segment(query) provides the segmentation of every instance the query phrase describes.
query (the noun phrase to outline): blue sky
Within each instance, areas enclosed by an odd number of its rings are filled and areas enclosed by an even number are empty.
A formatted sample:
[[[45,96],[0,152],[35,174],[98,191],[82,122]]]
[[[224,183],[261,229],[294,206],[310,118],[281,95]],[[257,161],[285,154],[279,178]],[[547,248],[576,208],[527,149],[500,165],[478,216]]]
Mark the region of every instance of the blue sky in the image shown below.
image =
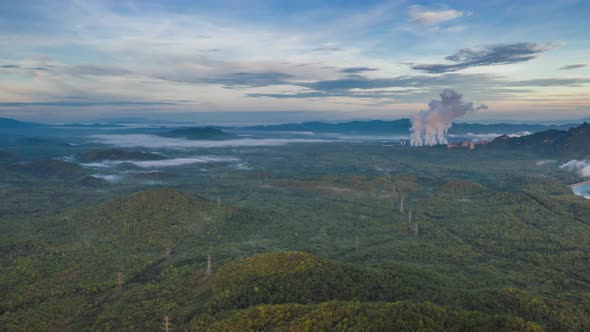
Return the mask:
[[[285,112],[285,120],[296,111],[306,111],[310,119],[395,118],[407,117],[422,109],[445,88],[453,88],[464,95],[464,99],[489,105],[488,110],[472,114],[466,120],[557,120],[590,117],[590,2],[586,1],[318,1],[77,1],[0,1],[0,116],[43,121],[87,121],[103,118],[143,116],[164,119],[190,118],[192,113],[239,112],[251,112],[257,116],[265,112]]]

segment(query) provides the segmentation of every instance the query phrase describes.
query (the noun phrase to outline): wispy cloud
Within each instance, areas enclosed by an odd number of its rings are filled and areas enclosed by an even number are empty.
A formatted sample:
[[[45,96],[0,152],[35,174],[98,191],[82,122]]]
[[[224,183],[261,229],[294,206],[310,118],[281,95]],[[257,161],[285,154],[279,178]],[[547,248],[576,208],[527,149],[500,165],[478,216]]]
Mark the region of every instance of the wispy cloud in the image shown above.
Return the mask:
[[[581,68],[589,66],[586,64],[573,64],[571,65],[567,65],[560,68],[562,70],[568,70]]]
[[[336,46],[324,45],[325,46],[316,47],[311,49],[310,51],[315,52],[335,52],[344,50],[340,47]]]
[[[490,45],[479,48],[470,48],[462,49],[444,59],[453,62],[449,64],[414,64],[410,67],[415,70],[424,71],[430,73],[442,73],[456,71],[473,67],[511,64],[529,61],[537,58],[543,52],[553,49],[562,45],[562,42],[552,41],[553,42],[539,43],[524,42],[511,44],[502,44]]]
[[[0,107],[16,107],[39,106],[71,107],[103,106],[141,106],[164,105],[176,105],[176,102],[164,101],[71,101],[65,100],[63,101],[55,101],[33,102],[0,102]],[[83,97],[79,97],[71,98],[71,97],[67,99],[83,99]]]
[[[367,72],[375,71],[379,70],[377,68],[369,67],[347,67],[349,68],[344,68],[339,70],[339,72],[349,74],[355,74]]]
[[[514,81],[509,81],[502,83],[506,86],[520,86],[543,87],[555,86],[572,87],[578,87],[583,86],[590,83],[590,78],[543,78],[539,79],[524,80]]]
[[[586,177],[590,177],[590,161],[586,160],[572,160],[570,161],[565,163],[561,165],[560,164],[560,168],[565,169],[570,171],[574,171],[580,175],[581,176]]]
[[[100,65],[88,64],[86,65],[80,65],[70,66],[54,69],[65,71],[70,75],[77,76],[85,75],[94,76],[121,76],[133,74],[131,70],[115,66],[105,65]]]
[[[430,10],[422,6],[414,5],[410,6],[408,14],[410,23],[425,26],[431,26],[436,25],[443,22],[448,21],[459,18],[465,15],[465,13],[457,10],[451,9]]]
[[[270,72],[244,72],[234,73],[220,77],[206,78],[195,81],[211,84],[220,84],[227,87],[261,87],[273,85],[281,85],[288,84],[285,80],[293,78],[293,76],[285,73],[268,71]]]
[[[329,97],[343,97],[365,99],[388,99],[403,102],[414,102],[426,97],[448,86],[461,87],[473,91],[489,100],[509,97],[516,93],[530,93],[529,87],[580,87],[590,84],[590,78],[545,78],[526,80],[510,80],[501,76],[486,74],[470,74],[446,73],[441,75],[433,76],[429,75],[401,76],[389,78],[371,78],[360,75],[350,75],[343,78],[331,80],[322,80],[311,82],[295,82],[291,84],[301,86],[303,90],[286,93],[252,93],[247,96],[254,97],[265,97],[281,99],[299,99]]]
[[[19,65],[13,64],[9,64],[7,65],[2,65],[1,64],[0,69],[11,70],[38,70],[42,71],[47,70],[49,69],[45,67],[23,67]]]
[[[137,134],[129,134],[125,135],[93,135],[94,142],[121,147],[142,147],[158,149],[159,148],[176,149],[199,148],[218,148],[233,147],[278,146],[293,143],[306,143],[329,142],[328,140],[308,139],[258,139],[250,138],[210,141],[211,140],[193,140],[173,138],[166,138],[153,135]]]
[[[418,91],[434,86],[452,85],[460,75],[452,75],[450,74],[439,77],[421,76],[402,76],[390,78],[371,78],[360,75],[350,75],[343,78],[331,80],[321,80],[313,82],[292,83],[304,88],[306,90],[289,93],[269,93],[249,94],[250,97],[266,97],[282,99],[316,98],[327,97],[344,97],[366,99],[381,99],[386,98],[391,99],[412,94],[420,87]],[[489,78],[483,74],[477,76],[487,80]],[[471,81],[469,76],[465,76],[463,81]]]
[[[122,175],[114,174],[94,174],[96,175],[91,175],[96,178],[103,179],[112,183],[117,183],[122,181],[124,177]]]
[[[109,168],[124,164],[131,164],[143,168],[150,168],[173,167],[198,163],[217,163],[236,162],[240,159],[230,156],[201,156],[197,157],[176,158],[161,160],[148,161],[130,160],[120,160],[122,161],[107,160],[99,162],[87,163],[81,163],[82,166],[94,168]]]

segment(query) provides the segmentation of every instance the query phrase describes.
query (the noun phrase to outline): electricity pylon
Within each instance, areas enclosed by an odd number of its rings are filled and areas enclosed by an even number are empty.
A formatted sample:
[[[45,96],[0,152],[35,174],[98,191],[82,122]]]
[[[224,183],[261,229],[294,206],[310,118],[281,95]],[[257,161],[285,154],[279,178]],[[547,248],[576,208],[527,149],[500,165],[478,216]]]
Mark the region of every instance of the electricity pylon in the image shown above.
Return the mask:
[[[211,255],[208,255],[207,260],[207,267],[205,275],[208,277],[210,277],[212,274],[212,262]]]
[[[166,332],[170,332],[172,331],[171,324],[170,325],[171,318],[168,316],[164,316],[164,320],[163,331]]]

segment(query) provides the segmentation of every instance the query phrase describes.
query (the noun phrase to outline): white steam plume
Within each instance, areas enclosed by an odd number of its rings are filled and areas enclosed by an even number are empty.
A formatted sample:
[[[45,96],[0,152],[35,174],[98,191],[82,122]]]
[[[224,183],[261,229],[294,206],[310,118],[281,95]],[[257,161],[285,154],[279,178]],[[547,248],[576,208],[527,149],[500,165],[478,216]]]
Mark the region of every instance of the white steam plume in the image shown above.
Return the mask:
[[[447,143],[447,133],[454,119],[461,117],[467,113],[483,109],[487,109],[487,106],[482,105],[475,108],[471,102],[461,102],[462,95],[451,89],[446,89],[440,94],[441,100],[432,100],[429,104],[429,110],[420,112],[411,118],[411,146],[429,146]]]

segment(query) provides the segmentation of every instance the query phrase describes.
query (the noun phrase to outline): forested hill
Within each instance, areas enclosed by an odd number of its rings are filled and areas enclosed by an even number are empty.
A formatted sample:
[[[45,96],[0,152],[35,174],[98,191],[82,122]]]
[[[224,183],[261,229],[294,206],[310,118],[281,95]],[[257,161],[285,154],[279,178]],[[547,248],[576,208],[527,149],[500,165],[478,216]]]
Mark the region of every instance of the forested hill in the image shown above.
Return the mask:
[[[218,128],[212,127],[191,127],[187,128],[183,128],[175,129],[170,131],[157,134],[157,135],[165,137],[182,138],[194,140],[222,140],[236,138],[236,136],[232,134],[227,133]]]
[[[253,126],[242,128],[249,130],[278,131],[310,131],[314,132],[347,133],[351,132],[360,133],[402,133],[407,134],[410,127],[410,123],[409,119],[399,119],[401,120],[385,121],[378,120],[368,121],[355,121],[338,123],[316,122],[291,123],[275,125],[269,125]]]
[[[540,152],[553,153],[573,153],[581,156],[590,155],[590,123],[585,122],[580,126],[566,130],[548,130],[521,137],[511,137],[504,135],[493,140],[489,145],[489,147],[519,149],[528,149]]]
[[[29,122],[24,122],[8,118],[0,118],[0,129],[21,128],[25,128],[40,127],[45,125]]]
[[[586,315],[588,294],[572,291],[587,287],[586,268],[579,267],[588,243],[578,239],[587,229],[587,206],[582,202],[565,200],[535,193],[500,193],[470,181],[443,181],[428,191],[431,197],[423,210],[414,210],[414,217],[420,224],[420,235],[408,231],[406,216],[394,214],[382,221],[368,220],[363,222],[364,233],[372,229],[390,237],[377,252],[375,239],[363,238],[364,250],[341,240],[360,225],[342,222],[331,230],[330,240],[360,258],[355,262],[344,262],[301,251],[284,251],[278,248],[266,253],[241,255],[234,252],[254,238],[282,239],[281,247],[292,247],[312,236],[289,231],[294,225],[283,223],[271,213],[222,205],[169,189],[148,190],[88,207],[67,210],[38,225],[31,238],[16,239],[0,247],[4,254],[0,261],[5,267],[0,284],[5,299],[1,305],[0,325],[8,330],[151,331],[161,327],[163,317],[171,315],[175,329],[196,331],[280,329],[361,330],[394,327],[398,330],[506,331],[585,330],[590,324]],[[418,194],[424,180],[409,177],[394,177],[398,189]],[[493,211],[484,221],[478,215],[476,206],[485,206]],[[207,256],[214,251],[213,273],[205,275]],[[398,260],[406,255],[425,264],[417,266]],[[563,289],[563,296],[544,295],[543,290]],[[338,181],[339,185],[358,186],[361,178],[351,181]],[[365,264],[379,257],[388,259],[387,263]],[[496,262],[489,270],[478,271],[491,262]],[[298,229],[311,229],[316,220]],[[457,200],[471,203],[456,207]],[[367,188],[380,186],[373,180]],[[461,271],[454,275],[447,268]],[[551,213],[546,206],[556,206]],[[505,287],[513,283],[521,287]]]

